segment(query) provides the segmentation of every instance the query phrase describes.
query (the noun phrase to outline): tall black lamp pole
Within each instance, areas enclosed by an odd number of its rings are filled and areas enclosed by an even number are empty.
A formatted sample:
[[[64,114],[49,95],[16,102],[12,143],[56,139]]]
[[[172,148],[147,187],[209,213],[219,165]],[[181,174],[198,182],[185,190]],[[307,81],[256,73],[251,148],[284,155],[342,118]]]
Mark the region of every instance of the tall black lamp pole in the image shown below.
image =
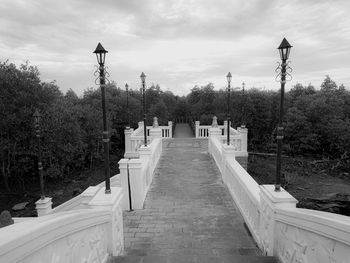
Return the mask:
[[[142,99],[143,105],[143,116],[144,132],[144,146],[147,146],[147,133],[146,120],[146,116],[145,99],[145,82],[146,76],[143,71],[140,77],[142,81],[142,85],[143,101]]]
[[[276,170],[275,191],[280,191],[281,183],[281,158],[282,146],[282,142],[284,135],[284,129],[282,125],[283,119],[284,92],[287,72],[286,71],[287,66],[287,62],[290,52],[292,46],[288,43],[288,41],[284,38],[279,47],[278,47],[280,55],[281,61],[282,59],[281,70],[281,78],[280,83],[281,81],[280,102],[280,107],[279,120],[277,130],[277,153]]]
[[[110,172],[109,149],[109,134],[107,124],[106,110],[105,93],[105,68],[104,66],[106,53],[108,53],[108,51],[104,49],[100,42],[93,53],[97,54],[96,55],[99,66],[99,76],[101,91],[102,99],[103,121],[103,142],[104,146],[105,164],[105,191],[106,195],[111,193],[110,184]]]
[[[41,115],[37,108],[33,116],[34,118],[34,122],[36,135],[38,143],[38,169],[40,181],[40,183],[41,199],[45,199],[44,186],[43,172],[41,146],[41,142],[40,125]]]
[[[245,127],[246,118],[245,117],[245,102],[246,104],[245,97],[245,82],[243,82],[242,85],[242,91],[243,99],[242,114],[242,124],[241,122],[242,127]]]
[[[143,104],[142,93],[142,87],[140,87],[140,113],[139,111],[140,116],[140,120],[142,120],[142,108]]]
[[[228,83],[227,92],[228,96],[227,97],[227,145],[230,145],[230,94],[231,90],[230,88],[230,84],[232,77],[231,73],[229,72],[227,76],[226,75]]]
[[[125,86],[126,90],[126,99],[127,115],[127,120],[128,126],[130,129],[130,119],[129,104],[129,92],[128,85],[126,82]]]

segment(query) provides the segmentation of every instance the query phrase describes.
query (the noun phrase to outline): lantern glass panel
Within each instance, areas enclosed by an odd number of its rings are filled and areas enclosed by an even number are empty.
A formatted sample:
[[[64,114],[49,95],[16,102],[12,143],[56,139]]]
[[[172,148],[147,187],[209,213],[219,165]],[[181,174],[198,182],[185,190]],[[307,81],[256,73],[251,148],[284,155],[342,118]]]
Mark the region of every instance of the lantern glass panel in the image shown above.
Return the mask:
[[[232,76],[230,72],[229,72],[226,77],[227,77],[228,84],[229,82],[230,84],[232,77]]]

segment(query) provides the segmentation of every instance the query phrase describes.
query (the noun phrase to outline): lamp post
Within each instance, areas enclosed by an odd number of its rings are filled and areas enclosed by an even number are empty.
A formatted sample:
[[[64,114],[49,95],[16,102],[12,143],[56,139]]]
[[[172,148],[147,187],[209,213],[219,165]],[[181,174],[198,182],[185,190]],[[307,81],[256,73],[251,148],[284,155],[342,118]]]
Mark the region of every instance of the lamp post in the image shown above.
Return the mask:
[[[245,127],[246,122],[245,113],[245,102],[246,104],[245,97],[245,82],[243,82],[242,85],[242,91],[243,99],[242,114],[242,121],[241,126],[244,127]]]
[[[130,129],[130,119],[129,104],[129,92],[128,85],[126,82],[125,86],[126,90],[126,99],[127,115],[127,120],[128,126]]]
[[[103,122],[103,142],[104,146],[105,164],[105,191],[106,195],[111,193],[110,184],[110,175],[109,152],[109,136],[107,124],[106,110],[105,93],[105,84],[106,80],[105,75],[105,68],[104,66],[106,53],[108,53],[108,51],[104,49],[100,42],[93,53],[97,54],[96,55],[99,66],[98,71],[99,69],[99,76],[102,99]]]
[[[287,66],[287,62],[290,52],[291,47],[292,47],[285,38],[284,38],[278,48],[282,62],[281,65],[281,71],[280,73],[281,77],[280,84],[281,82],[280,101],[280,105],[279,120],[277,130],[277,151],[276,170],[275,191],[280,191],[281,183],[281,162],[282,142],[284,134],[283,131],[284,129],[282,125],[283,117],[284,92],[287,72],[286,71]]]
[[[230,94],[231,90],[230,88],[230,84],[232,77],[231,73],[229,72],[226,77],[227,77],[228,86],[227,89],[228,96],[227,97],[227,145],[230,145]]]
[[[146,76],[143,71],[140,77],[142,81],[142,89],[143,97],[142,101],[143,105],[143,116],[144,132],[144,146],[147,146],[147,137],[146,116],[145,99],[145,82]]]
[[[142,107],[143,103],[142,94],[142,87],[140,87],[140,112],[139,110],[140,117],[139,115],[140,119],[141,121],[142,119]]]
[[[43,172],[41,148],[41,142],[40,125],[40,121],[42,116],[38,110],[36,108],[36,110],[33,116],[34,117],[34,121],[35,131],[38,143],[38,169],[40,181],[40,186],[41,198],[39,198],[43,200],[45,199],[44,186]]]

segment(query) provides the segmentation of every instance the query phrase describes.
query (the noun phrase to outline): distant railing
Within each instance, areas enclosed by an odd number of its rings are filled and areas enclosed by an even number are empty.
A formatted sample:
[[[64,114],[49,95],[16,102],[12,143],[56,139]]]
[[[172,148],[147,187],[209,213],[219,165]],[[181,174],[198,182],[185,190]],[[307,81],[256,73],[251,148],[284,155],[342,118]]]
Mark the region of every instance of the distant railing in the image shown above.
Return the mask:
[[[168,126],[159,126],[159,127],[162,131],[162,138],[172,138],[172,122],[170,122]]]
[[[196,124],[195,137],[198,138],[205,138],[209,137],[209,128],[212,127],[208,125],[206,126],[197,126]],[[197,125],[197,122],[196,123]]]
[[[234,147],[236,151],[241,152],[247,152],[247,129],[243,126],[244,127],[239,127],[237,130],[231,127],[230,128],[230,144]],[[196,121],[195,124],[195,137],[198,138],[208,138],[209,136],[209,131],[212,126],[210,125],[200,125],[200,121]],[[221,132],[220,133],[220,138],[221,142],[226,144],[227,140],[227,123],[225,120],[224,125],[218,125],[217,128],[219,128]]]
[[[125,152],[124,157],[127,158],[139,158],[139,155],[138,150],[140,146],[144,144],[144,135],[143,122],[139,122],[138,127],[136,130],[130,129],[126,129],[125,132]],[[161,138],[172,138],[173,136],[173,125],[171,121],[169,121],[167,126],[158,126],[157,128],[161,130]],[[148,126],[146,127],[147,131],[147,144],[150,144],[153,138],[151,135],[151,131],[153,128],[153,126]]]

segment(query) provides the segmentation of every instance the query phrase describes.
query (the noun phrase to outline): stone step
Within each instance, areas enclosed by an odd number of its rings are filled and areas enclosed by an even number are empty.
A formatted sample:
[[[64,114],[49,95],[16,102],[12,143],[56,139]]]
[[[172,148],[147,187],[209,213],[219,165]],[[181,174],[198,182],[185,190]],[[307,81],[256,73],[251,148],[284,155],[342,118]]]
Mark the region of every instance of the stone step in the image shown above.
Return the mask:
[[[107,263],[278,263],[278,261],[275,257],[265,256],[248,256],[238,255],[218,256],[212,257],[214,256],[200,255],[183,255],[161,256],[154,256],[150,255],[148,256],[122,256],[111,258]]]

